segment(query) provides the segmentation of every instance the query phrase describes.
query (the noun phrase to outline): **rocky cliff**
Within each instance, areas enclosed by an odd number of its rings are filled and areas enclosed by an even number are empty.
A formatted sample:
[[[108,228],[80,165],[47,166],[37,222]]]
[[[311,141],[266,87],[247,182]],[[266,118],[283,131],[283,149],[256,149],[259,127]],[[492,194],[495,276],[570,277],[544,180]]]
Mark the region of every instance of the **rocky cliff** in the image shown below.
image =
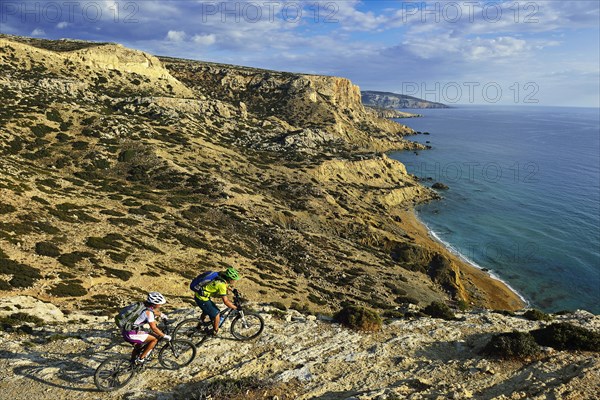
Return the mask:
[[[4,293],[21,292],[73,308],[96,308],[98,303],[113,308],[129,296],[128,290],[146,291],[150,280],[153,288],[174,295],[186,295],[184,282],[202,269],[234,264],[244,270],[246,287],[300,309],[334,309],[341,300],[357,297],[361,303],[388,308],[405,301],[391,290],[425,302],[445,298],[448,287],[431,285],[430,278],[402,267],[389,254],[388,240],[414,241],[403,229],[398,211],[437,196],[410,177],[402,165],[372,151],[416,146],[403,138],[413,130],[369,113],[361,106],[359,89],[343,78],[302,75],[155,57],[117,45],[35,40],[3,36],[0,40],[0,60],[3,109],[1,116],[3,205],[1,209],[0,288]],[[367,280],[380,289],[378,295],[362,296]]]
[[[368,91],[361,92],[363,104],[367,106],[396,109],[405,108],[413,108],[417,109],[424,108],[450,108],[446,105],[441,103],[433,102],[406,95],[388,92]]]

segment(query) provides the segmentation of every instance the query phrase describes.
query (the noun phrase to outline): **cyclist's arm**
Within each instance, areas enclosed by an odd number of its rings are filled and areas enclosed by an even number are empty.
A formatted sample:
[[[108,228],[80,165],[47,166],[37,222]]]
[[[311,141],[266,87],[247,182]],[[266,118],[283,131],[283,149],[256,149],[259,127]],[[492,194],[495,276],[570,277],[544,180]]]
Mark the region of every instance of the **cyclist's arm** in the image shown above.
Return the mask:
[[[228,307],[234,310],[238,308],[229,300],[227,296],[223,296],[222,299],[224,304]]]
[[[150,322],[148,323],[153,333],[154,333],[160,338],[161,338],[166,335],[157,327],[157,326],[156,322]]]

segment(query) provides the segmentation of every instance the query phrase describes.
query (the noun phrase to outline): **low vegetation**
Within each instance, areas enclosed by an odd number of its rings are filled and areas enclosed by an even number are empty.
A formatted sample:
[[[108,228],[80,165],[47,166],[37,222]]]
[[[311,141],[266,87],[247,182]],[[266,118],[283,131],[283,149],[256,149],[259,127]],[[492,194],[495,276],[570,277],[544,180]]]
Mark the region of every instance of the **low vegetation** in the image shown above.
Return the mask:
[[[526,359],[537,355],[541,352],[541,348],[530,333],[514,331],[513,332],[494,335],[483,350],[483,355],[506,359]]]
[[[50,257],[56,257],[60,256],[61,253],[59,247],[54,244],[50,242],[38,242],[35,247],[35,250],[37,254]]]
[[[340,310],[334,317],[336,321],[349,328],[360,331],[372,332],[379,331],[382,325],[382,319],[377,313],[364,307],[349,305]]]
[[[523,317],[529,320],[534,321],[550,321],[553,319],[551,315],[545,313],[537,309],[531,309],[526,311],[523,315]]]
[[[438,302],[433,302],[426,306],[423,310],[424,313],[430,316],[435,318],[439,318],[447,320],[455,320],[456,316],[449,306],[444,303]]]
[[[578,326],[568,323],[555,323],[533,331],[530,333],[540,345],[553,347],[558,350],[569,350],[600,351],[600,334]]]

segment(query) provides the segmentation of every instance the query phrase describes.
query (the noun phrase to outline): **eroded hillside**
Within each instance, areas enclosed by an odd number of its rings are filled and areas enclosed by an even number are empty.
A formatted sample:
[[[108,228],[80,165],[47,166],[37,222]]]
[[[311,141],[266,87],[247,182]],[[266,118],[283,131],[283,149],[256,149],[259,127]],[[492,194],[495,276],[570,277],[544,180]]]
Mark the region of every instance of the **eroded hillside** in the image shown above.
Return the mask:
[[[401,165],[378,151],[419,147],[403,137],[414,132],[410,128],[378,117],[361,106],[359,89],[344,78],[294,74],[151,56],[119,45],[70,41],[48,41],[2,36],[0,40],[0,153],[0,191],[0,290],[5,294],[24,293],[62,306],[109,313],[132,297],[156,289],[173,299],[188,299],[187,282],[201,270],[237,265],[245,278],[239,283],[247,293],[299,309],[334,310],[345,300],[384,310],[409,302],[422,304],[450,297],[485,304],[485,295],[463,286],[461,271],[438,250],[426,249],[403,226],[404,213],[416,203],[436,198],[436,193],[418,184]]]

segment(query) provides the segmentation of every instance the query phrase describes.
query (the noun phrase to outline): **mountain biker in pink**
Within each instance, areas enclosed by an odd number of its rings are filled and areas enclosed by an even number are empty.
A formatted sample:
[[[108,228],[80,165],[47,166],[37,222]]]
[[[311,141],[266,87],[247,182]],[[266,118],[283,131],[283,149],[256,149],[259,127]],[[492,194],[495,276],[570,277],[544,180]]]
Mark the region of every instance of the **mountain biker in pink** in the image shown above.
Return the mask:
[[[202,313],[201,320],[203,321],[207,314],[213,323],[213,327],[212,334],[215,335],[218,333],[220,320],[220,310],[211,299],[211,297],[220,297],[225,305],[234,310],[238,308],[228,299],[227,295],[231,288],[234,281],[239,280],[240,276],[237,270],[231,267],[220,273],[218,277],[203,287],[203,293],[195,293],[195,300],[197,304],[201,309]]]
[[[150,292],[144,304],[146,307],[137,318],[133,324],[136,329],[127,331],[122,331],[123,338],[128,342],[134,345],[134,349],[132,353],[132,360],[137,354],[138,350],[143,343],[148,343],[142,354],[138,355],[135,359],[136,364],[140,364],[144,362],[145,358],[158,342],[157,337],[170,341],[172,337],[165,334],[156,326],[156,318],[161,317],[166,320],[167,316],[161,313],[159,309],[162,305],[166,303],[166,300],[162,294],[158,292]],[[151,335],[144,331],[140,330],[140,327],[147,322],[155,336]]]

